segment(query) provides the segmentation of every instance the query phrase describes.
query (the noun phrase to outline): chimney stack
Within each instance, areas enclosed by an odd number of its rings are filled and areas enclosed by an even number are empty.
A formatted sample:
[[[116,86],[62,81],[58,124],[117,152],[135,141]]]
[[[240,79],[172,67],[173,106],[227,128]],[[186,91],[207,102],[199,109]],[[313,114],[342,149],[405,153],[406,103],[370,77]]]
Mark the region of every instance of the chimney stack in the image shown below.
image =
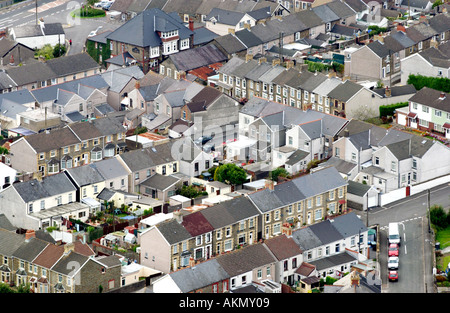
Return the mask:
[[[25,236],[25,240],[28,241],[32,238],[35,238],[36,237],[35,230],[30,229],[26,231]]]
[[[391,88],[390,90],[389,86],[386,86],[385,92],[385,96],[387,97],[391,97]]]
[[[251,54],[246,54],[245,61],[247,62],[253,59],[253,55]]]
[[[443,92],[441,92],[440,95],[439,100],[442,100],[446,98],[446,94]]]
[[[140,89],[140,81],[136,81],[135,86],[136,89]]]
[[[194,22],[192,18],[189,18],[189,29],[192,31],[194,31]]]
[[[268,178],[265,182],[265,187],[270,190],[273,191],[274,189],[274,181],[273,181],[269,179]]]
[[[68,255],[69,253],[74,251],[74,243],[68,243],[64,245],[64,255]]]
[[[183,222],[183,216],[180,210],[177,210],[173,212],[173,215],[176,221],[180,224]]]

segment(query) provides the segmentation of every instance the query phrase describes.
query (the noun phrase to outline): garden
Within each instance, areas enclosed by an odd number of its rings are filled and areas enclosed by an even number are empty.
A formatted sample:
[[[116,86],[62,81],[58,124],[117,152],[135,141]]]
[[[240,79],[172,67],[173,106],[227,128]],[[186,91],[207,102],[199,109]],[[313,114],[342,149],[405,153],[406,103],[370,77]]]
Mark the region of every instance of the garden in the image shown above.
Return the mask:
[[[448,266],[450,262],[450,249],[445,249],[450,247],[450,212],[446,212],[441,206],[436,205],[430,208],[430,217],[431,223],[435,233],[435,240],[439,247],[436,251],[436,264],[437,272],[436,279],[438,287],[450,287],[450,270]]]

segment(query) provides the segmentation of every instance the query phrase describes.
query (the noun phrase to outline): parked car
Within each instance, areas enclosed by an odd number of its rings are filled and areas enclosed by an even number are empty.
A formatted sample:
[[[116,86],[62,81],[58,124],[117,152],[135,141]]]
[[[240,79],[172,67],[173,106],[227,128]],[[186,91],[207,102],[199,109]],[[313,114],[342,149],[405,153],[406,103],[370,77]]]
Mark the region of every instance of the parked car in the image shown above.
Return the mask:
[[[96,36],[98,32],[102,27],[103,26],[99,26],[98,28],[97,26],[97,29],[90,32],[88,36],[88,38],[91,37]]]
[[[193,142],[197,145],[203,145],[209,141],[213,139],[212,138],[211,136],[204,136],[200,137]]]
[[[390,270],[394,270],[398,269],[399,265],[399,257],[389,257],[388,260],[388,269]]]
[[[388,256],[391,257],[393,256],[398,257],[399,255],[399,248],[397,244],[390,244],[388,250]]]
[[[104,5],[108,3],[108,1],[99,1],[101,2],[96,2],[94,5],[94,7],[98,8],[102,8],[103,6]]]
[[[114,2],[110,2],[106,4],[105,4],[102,8],[107,11],[109,10],[113,3]]]
[[[388,274],[389,281],[398,281],[398,271],[389,271],[389,276]]]

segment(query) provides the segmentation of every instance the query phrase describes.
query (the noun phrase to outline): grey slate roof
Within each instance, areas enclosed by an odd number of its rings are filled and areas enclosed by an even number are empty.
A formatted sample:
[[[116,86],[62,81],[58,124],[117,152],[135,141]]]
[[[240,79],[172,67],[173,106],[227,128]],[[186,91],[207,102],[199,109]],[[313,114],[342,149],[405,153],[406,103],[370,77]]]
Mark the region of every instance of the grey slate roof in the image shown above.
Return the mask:
[[[11,257],[18,248],[19,246],[25,242],[25,237],[22,235],[16,234],[16,233],[0,229],[0,253],[1,255]]]
[[[340,19],[338,15],[331,10],[327,5],[319,5],[319,6],[312,8],[312,9],[316,15],[317,15],[321,18],[324,23],[326,23],[339,20]]]
[[[389,50],[383,44],[378,41],[374,41],[369,44],[366,46],[381,58],[383,58],[388,55],[389,55]]]
[[[227,60],[227,56],[222,53],[215,45],[208,45],[186,50],[170,55],[169,57],[174,64],[178,71],[188,71],[199,68],[216,63],[220,63]]]
[[[43,31],[46,36],[62,34],[65,34],[63,27],[61,23],[45,23],[43,30],[41,30],[41,26],[33,24],[34,25],[23,25],[19,27],[14,27],[14,31],[16,38],[32,37],[37,36],[43,36]],[[33,48],[35,47],[31,47],[29,48]]]
[[[78,271],[74,271],[72,264],[76,264],[80,266],[81,268],[89,259],[89,257],[78,253],[72,252],[68,255],[64,256],[52,267],[52,271],[54,271],[61,274],[71,276],[73,277],[77,272]]]
[[[163,164],[174,160],[171,153],[171,144],[162,144],[155,147],[155,151],[151,148],[133,150],[120,154],[119,156],[130,169],[133,172],[153,167],[157,165]]]
[[[218,262],[222,267],[228,274],[230,276],[234,276],[239,275],[246,272],[254,270],[256,268],[268,265],[277,262],[276,258],[273,255],[264,245],[260,244],[254,244],[241,249],[240,249],[235,252],[222,255],[216,258]]]
[[[160,223],[156,226],[157,228],[168,242],[171,245],[184,241],[192,237],[188,231],[179,223],[174,219],[172,219],[167,221]]]
[[[329,244],[335,242],[344,238],[341,233],[336,230],[330,220],[327,220],[308,226],[319,239],[323,245]]]
[[[100,173],[105,180],[112,179],[119,177],[123,177],[128,175],[128,171],[124,168],[121,162],[116,158],[109,158],[93,163],[92,162],[93,167]]]
[[[232,54],[244,51],[248,48],[239,40],[239,39],[232,34],[228,34],[226,35],[217,37],[213,40],[212,44],[216,44],[220,47],[225,50],[225,52],[231,55]]]
[[[439,110],[443,110],[445,112],[449,112],[450,102],[450,93],[444,93],[445,97],[444,99],[440,99],[441,92],[432,88],[424,87],[418,91],[415,95],[410,98],[409,101],[414,102],[428,106]]]
[[[249,48],[257,46],[263,44],[263,41],[252,32],[249,30],[245,28],[245,29],[235,32],[235,36],[247,47]]]
[[[36,256],[40,254],[48,244],[49,243],[35,238],[31,238],[28,243],[27,241],[19,247],[18,248],[14,253],[14,257],[25,261],[32,262]]]
[[[285,164],[290,165],[294,165],[303,160],[309,155],[309,153],[305,151],[301,150],[297,150],[292,154],[290,155],[285,163]]]
[[[25,203],[31,202],[36,200],[50,197],[73,191],[76,191],[76,188],[66,175],[63,172],[58,174],[52,175],[44,177],[41,182],[35,179],[28,181],[17,183],[12,185],[13,187],[18,193]]]
[[[313,249],[322,245],[322,243],[320,240],[312,230],[310,227],[305,227],[294,231],[292,234],[293,241],[294,240],[303,252],[311,249]]]
[[[318,195],[333,189],[341,187],[347,184],[345,181],[335,168],[329,167],[315,172],[309,175],[303,176],[274,186],[274,190],[264,189],[247,195],[260,211],[264,213],[283,206]]]
[[[312,265],[315,266],[317,271],[321,271],[326,269],[335,267],[343,264],[353,262],[351,261],[356,261],[355,257],[346,251],[344,251],[344,252],[327,257],[323,258],[314,261],[308,262]]]
[[[98,75],[95,75],[69,81],[60,84],[52,85],[47,87],[35,89],[30,92],[36,100],[40,103],[53,100],[57,98],[58,90],[59,89],[75,93],[85,99],[96,89],[105,89],[109,86],[99,73]]]
[[[79,54],[69,55],[63,57],[51,59],[46,62],[46,64],[56,75],[60,76],[69,75],[74,73],[78,73],[86,71],[100,68],[100,66],[89,54],[85,53],[77,53]]]
[[[347,193],[349,194],[356,195],[361,197],[363,196],[370,190],[371,186],[369,185],[363,184],[356,181],[353,181],[349,180],[348,183]]]
[[[169,176],[162,175],[157,173],[142,182],[141,181],[141,185],[163,191],[180,181],[180,179],[176,177],[168,175]]]
[[[205,44],[209,43],[210,42],[214,39],[220,36],[205,27],[194,28],[194,40],[193,42],[194,46]]]
[[[356,15],[356,12],[348,5],[345,2],[341,1],[333,1],[326,4],[335,14],[341,18],[347,18]]]
[[[339,85],[331,91],[328,95],[331,98],[339,100],[345,102],[347,101],[363,88],[365,88],[363,86],[355,83],[349,80],[346,80],[345,82]]]
[[[332,224],[335,229],[341,234],[343,238],[347,238],[350,236],[357,235],[364,232],[368,230],[367,228],[360,218],[353,212],[348,212],[350,213],[340,215],[334,218],[329,220]]]
[[[202,214],[215,229],[221,228],[227,226],[234,224],[242,220],[250,218],[258,215],[258,211],[251,201],[247,198],[242,196],[215,205],[202,210]]]
[[[193,292],[194,291],[213,284],[220,282],[229,278],[230,276],[222,267],[216,259],[212,259],[205,262],[198,264],[193,267],[190,267],[170,273],[170,276],[183,293]]]
[[[210,20],[213,18],[219,23],[229,25],[237,25],[238,22],[242,19],[245,14],[245,13],[238,12],[234,11],[226,10],[218,8],[213,8],[210,13],[206,16],[205,20]]]
[[[141,47],[155,47],[160,46],[162,42],[160,37],[158,36],[157,31],[162,31],[179,30],[179,39],[185,39],[194,33],[182,23],[171,15],[166,13],[161,10],[153,7],[152,9],[146,10],[138,14],[138,15],[121,26],[106,37],[111,40]]]
[[[4,215],[6,214],[1,213],[0,216],[0,229],[2,229],[14,232],[18,229],[9,221],[9,219]]]
[[[89,164],[72,168],[65,169],[65,173],[72,179],[73,179],[74,183],[81,187],[84,186],[101,182],[105,180],[103,176],[98,172],[95,166],[95,162],[91,164]]]

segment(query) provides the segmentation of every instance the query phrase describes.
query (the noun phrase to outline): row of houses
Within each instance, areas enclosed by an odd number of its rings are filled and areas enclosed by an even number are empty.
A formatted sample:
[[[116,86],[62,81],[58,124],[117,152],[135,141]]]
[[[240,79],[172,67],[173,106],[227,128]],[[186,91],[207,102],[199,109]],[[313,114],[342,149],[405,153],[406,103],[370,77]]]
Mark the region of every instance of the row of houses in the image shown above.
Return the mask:
[[[252,292],[281,293],[282,289],[281,285],[287,285],[305,293],[319,287],[320,280],[326,277],[342,278],[344,274],[351,272],[355,267],[370,263],[365,255],[357,252],[361,249],[367,249],[366,239],[368,230],[354,213],[348,213],[325,221],[293,231],[289,231],[280,235],[215,257],[202,262],[196,262],[192,260],[190,266],[167,273],[153,283],[153,289],[154,293],[179,293],[196,292],[219,293],[228,292],[235,293]],[[380,292],[380,286],[375,284],[370,292]],[[368,288],[360,285],[361,289]]]
[[[2,223],[0,231],[1,242],[0,253],[2,260],[0,269],[2,282],[11,286],[19,286],[29,284],[31,292],[38,293],[93,293],[110,291],[121,287],[121,272],[122,268],[120,259],[116,256],[96,257],[94,252],[89,245],[80,241],[71,244],[59,245],[38,232],[30,231],[24,234],[18,234],[10,226],[1,215]]]
[[[346,54],[346,74],[353,79],[361,80],[372,79],[381,81],[386,85],[391,86],[397,82],[406,83],[408,75],[417,71],[412,71],[410,66],[406,65],[405,73],[402,69],[403,63],[414,55],[419,54],[432,47],[438,49],[441,44],[445,44],[450,39],[450,17],[448,13],[442,13],[433,17],[420,19],[418,23],[411,25],[398,24],[389,34],[383,34],[373,37],[373,41],[361,47],[349,48]],[[446,51],[447,43],[442,49]]]
[[[308,71],[303,67],[280,66],[277,62],[268,63],[262,58],[255,60],[250,57],[244,58],[234,57],[219,69],[219,78],[217,83],[219,90],[236,98],[247,98],[258,97],[277,102],[304,110],[311,109],[317,111],[342,117],[364,119],[379,116],[379,106],[407,101],[416,91],[412,85],[383,88],[370,88],[347,79],[341,79],[334,76],[321,73],[313,73]]]

